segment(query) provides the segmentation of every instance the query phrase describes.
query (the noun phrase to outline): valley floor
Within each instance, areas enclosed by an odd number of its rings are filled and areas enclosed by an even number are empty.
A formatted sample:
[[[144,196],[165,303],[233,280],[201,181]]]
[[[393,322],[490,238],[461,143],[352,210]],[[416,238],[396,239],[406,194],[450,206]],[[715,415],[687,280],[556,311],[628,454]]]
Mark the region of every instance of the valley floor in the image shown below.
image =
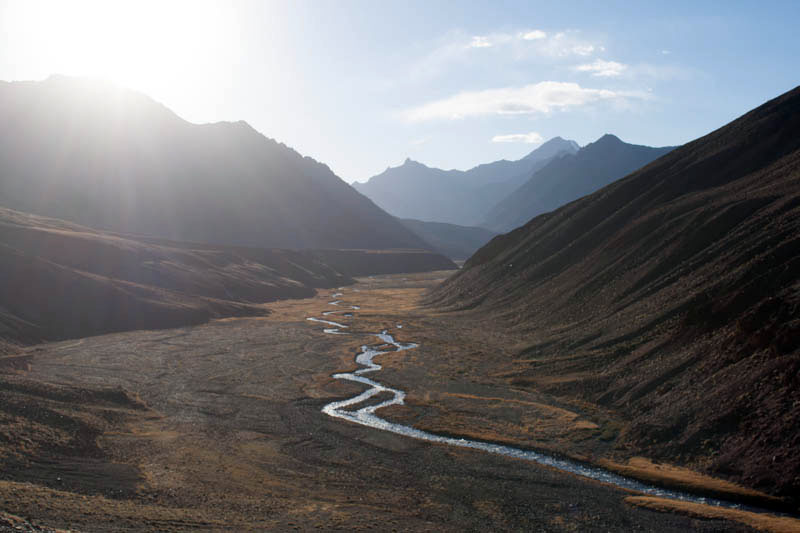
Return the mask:
[[[83,531],[284,530],[481,531],[749,531],[751,526],[779,531],[798,526],[791,520],[772,525],[723,514],[706,520],[702,506],[666,513],[675,506],[656,501],[630,499],[630,492],[519,460],[423,442],[328,417],[320,409],[329,402],[358,394],[364,386],[332,379],[332,373],[355,370],[354,357],[362,344],[379,343],[371,334],[386,328],[401,342],[418,341],[420,348],[381,356],[382,371],[369,377],[407,392],[406,405],[380,410],[381,417],[435,432],[558,452],[653,476],[657,475],[723,493],[742,491],[734,486],[640,460],[624,465],[625,453],[613,446],[622,421],[589,405],[575,405],[508,384],[498,360],[512,353],[509,339],[494,336],[475,317],[436,313],[419,305],[420,295],[445,274],[369,277],[341,291],[342,306],[330,307],[332,291],[324,291],[316,298],[269,303],[270,316],[221,320],[206,325],[169,330],[128,332],[37,346],[5,365],[7,373],[0,375],[0,512],[0,526],[18,516],[39,525]],[[347,305],[359,305],[352,318],[333,314],[330,319],[350,325],[347,335],[324,334],[322,325],[305,319]]]

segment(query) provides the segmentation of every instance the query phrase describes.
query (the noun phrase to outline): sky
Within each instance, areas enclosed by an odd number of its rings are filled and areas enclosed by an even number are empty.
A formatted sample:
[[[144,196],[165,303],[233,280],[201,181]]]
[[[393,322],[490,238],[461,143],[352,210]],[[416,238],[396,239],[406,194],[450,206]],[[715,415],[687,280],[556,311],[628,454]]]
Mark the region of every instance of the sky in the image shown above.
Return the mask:
[[[800,84],[800,40],[796,32],[800,14],[799,1],[545,2],[498,2],[316,0],[312,1],[108,0],[0,0],[0,80],[37,80],[56,74],[96,77],[146,93],[192,123],[245,120],[258,131],[324,163],[346,181],[362,181],[409,157],[434,167],[466,169],[492,160],[521,158],[545,140],[558,135],[585,145],[610,132],[627,142],[655,146],[679,145],[712,131],[754,107]]]

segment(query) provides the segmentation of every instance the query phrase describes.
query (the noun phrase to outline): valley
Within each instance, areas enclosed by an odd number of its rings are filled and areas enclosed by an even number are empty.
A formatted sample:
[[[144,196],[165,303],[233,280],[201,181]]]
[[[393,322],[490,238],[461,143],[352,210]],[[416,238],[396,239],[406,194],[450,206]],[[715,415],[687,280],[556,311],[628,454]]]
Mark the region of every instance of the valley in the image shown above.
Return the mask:
[[[0,450],[0,533],[298,531],[800,533],[800,91],[797,76],[799,3],[641,3],[430,2],[198,1],[0,0]]]
[[[365,386],[336,378],[336,374],[361,368],[353,360],[365,344],[381,351],[379,381],[387,387],[405,391],[405,404],[380,409],[380,417],[425,431],[541,451],[554,450],[577,459],[623,461],[627,453],[614,447],[614,435],[624,423],[616,412],[510,385],[501,368],[487,366],[496,356],[513,356],[514,337],[481,331],[481,318],[467,313],[442,313],[421,305],[422,294],[442,281],[447,273],[362,277],[356,285],[323,291],[316,297],[265,304],[271,313],[261,317],[221,319],[208,324],[168,330],[118,333],[26,348],[27,370],[5,366],[1,454],[8,473],[0,486],[5,512],[53,527],[70,527],[79,531],[105,531],[110,523],[121,530],[326,529],[368,529],[429,531],[546,528],[551,531],[686,531],[748,531],[744,522],[724,522],[724,513],[713,520],[664,512],[664,503],[631,504],[631,492],[521,460],[412,439],[326,416],[325,405],[362,394]],[[696,475],[694,489],[768,505],[771,498],[729,483]],[[414,349],[390,350],[373,334],[385,330],[401,345],[418,344]],[[348,326],[332,336],[310,317]],[[391,399],[382,390],[373,397],[378,402]],[[352,413],[349,406],[338,403],[337,412]],[[748,515],[760,528],[767,520]]]

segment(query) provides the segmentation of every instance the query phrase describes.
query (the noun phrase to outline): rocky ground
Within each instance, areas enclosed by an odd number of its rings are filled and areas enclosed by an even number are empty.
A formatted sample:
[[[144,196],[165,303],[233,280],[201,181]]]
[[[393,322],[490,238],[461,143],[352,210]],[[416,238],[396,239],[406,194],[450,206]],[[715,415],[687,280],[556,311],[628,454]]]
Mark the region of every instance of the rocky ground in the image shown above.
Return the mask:
[[[343,303],[360,305],[353,318],[341,318],[351,335],[329,335],[306,318],[330,309],[331,290],[309,299],[272,303],[267,317],[227,319],[205,325],[168,330],[128,332],[36,346],[26,351],[26,365],[8,365],[0,378],[0,463],[0,510],[39,526],[85,531],[286,530],[482,531],[750,531],[742,522],[703,518],[699,512],[677,514],[650,504],[648,509],[627,500],[629,492],[518,460],[422,442],[329,418],[320,411],[327,402],[359,393],[361,386],[332,379],[331,373],[355,369],[353,358],[361,344],[377,341],[370,333],[389,328],[399,340],[420,342],[420,349],[384,356],[377,380],[408,392],[407,406],[386,409],[385,417],[434,431],[557,451],[580,457],[621,459],[613,444],[621,422],[611,413],[509,386],[500,369],[490,370],[485,362],[487,351],[503,351],[508,339],[489,335],[481,323],[419,307],[421,292],[442,278],[439,274],[367,278],[344,290]]]

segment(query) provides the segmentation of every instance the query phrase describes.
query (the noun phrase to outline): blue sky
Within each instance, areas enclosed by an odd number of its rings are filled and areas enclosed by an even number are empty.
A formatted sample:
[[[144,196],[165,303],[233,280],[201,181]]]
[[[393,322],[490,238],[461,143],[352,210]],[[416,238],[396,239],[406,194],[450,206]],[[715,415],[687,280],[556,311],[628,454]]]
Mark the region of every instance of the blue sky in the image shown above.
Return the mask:
[[[585,144],[611,132],[628,142],[652,145],[677,145],[698,137],[800,83],[800,38],[796,37],[800,2],[533,2],[243,1],[109,2],[87,1],[61,2],[0,0],[0,80],[41,79],[53,73],[101,77],[147,93],[192,122],[245,119],[261,132],[331,166],[345,181],[363,180],[410,157],[435,167],[464,169],[500,158],[517,159],[533,149],[537,142],[558,135]]]

